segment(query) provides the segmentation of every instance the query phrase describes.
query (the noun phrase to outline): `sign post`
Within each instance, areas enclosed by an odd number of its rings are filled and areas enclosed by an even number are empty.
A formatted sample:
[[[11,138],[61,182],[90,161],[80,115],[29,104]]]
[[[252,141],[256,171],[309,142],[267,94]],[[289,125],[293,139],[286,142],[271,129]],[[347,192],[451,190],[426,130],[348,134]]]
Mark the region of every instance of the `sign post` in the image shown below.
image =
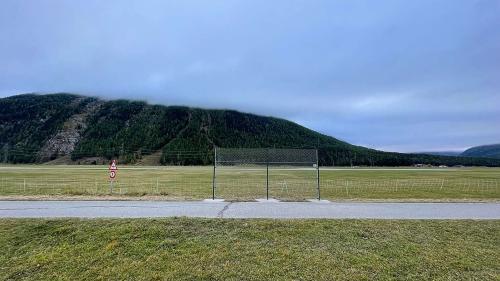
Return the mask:
[[[112,195],[113,191],[113,183],[115,179],[117,171],[116,160],[112,160],[112,162],[109,167],[109,171],[110,187],[110,192]]]

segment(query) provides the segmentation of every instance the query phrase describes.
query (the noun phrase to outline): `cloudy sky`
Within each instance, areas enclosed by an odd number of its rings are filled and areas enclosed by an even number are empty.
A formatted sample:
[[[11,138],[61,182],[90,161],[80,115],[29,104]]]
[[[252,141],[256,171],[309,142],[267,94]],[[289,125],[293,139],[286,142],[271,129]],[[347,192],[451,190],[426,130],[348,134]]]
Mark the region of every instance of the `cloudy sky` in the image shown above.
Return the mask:
[[[357,144],[385,150],[406,152],[415,151],[458,150],[472,146],[500,142],[500,0],[432,0],[407,1],[261,0],[95,1],[1,0],[0,5],[0,97],[29,92],[72,92],[109,98],[131,98],[169,105],[186,105],[210,108],[229,108],[249,112],[286,118],[326,134]]]

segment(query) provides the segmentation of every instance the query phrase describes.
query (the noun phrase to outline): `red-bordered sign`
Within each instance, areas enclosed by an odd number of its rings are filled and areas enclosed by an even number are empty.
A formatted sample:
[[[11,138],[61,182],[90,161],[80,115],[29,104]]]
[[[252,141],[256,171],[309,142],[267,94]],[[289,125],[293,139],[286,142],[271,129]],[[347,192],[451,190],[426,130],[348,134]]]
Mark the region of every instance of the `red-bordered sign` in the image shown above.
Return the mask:
[[[116,160],[112,160],[112,162],[109,167],[109,175],[110,179],[115,179],[117,170]]]
[[[112,162],[109,167],[109,170],[115,170],[115,171],[117,170],[116,161],[117,160],[112,160]]]

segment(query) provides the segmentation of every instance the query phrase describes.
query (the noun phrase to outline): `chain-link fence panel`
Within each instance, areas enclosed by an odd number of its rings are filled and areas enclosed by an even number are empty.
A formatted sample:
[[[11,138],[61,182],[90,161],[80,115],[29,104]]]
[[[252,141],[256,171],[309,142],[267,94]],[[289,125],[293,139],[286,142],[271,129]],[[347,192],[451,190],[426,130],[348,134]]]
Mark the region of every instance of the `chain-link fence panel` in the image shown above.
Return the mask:
[[[285,149],[267,148],[263,149],[253,148],[215,148],[214,165],[213,197],[231,200],[267,198],[275,198],[283,200],[303,200],[319,197],[319,179],[318,154],[316,149]]]

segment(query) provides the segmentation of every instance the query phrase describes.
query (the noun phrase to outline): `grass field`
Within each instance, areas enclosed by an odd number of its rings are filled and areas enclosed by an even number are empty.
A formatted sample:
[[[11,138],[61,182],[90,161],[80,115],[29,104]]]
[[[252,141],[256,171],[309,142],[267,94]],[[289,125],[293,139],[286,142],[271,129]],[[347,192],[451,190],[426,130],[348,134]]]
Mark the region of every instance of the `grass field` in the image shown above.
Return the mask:
[[[320,189],[322,198],[332,200],[356,199],[369,200],[460,200],[500,200],[500,168],[412,169],[407,168],[393,169],[376,168],[372,169],[325,169],[320,169]],[[18,166],[0,166],[0,196],[72,196],[79,195],[97,197],[111,194],[106,166],[60,166],[38,165],[20,165]],[[119,166],[117,180],[114,184],[113,195],[125,198],[133,196],[155,196],[160,199],[171,200],[183,199],[194,200],[212,197],[212,167],[171,167]],[[266,197],[266,168],[256,167],[249,167],[244,169],[222,168],[217,170],[217,182],[216,197],[231,200],[248,200]],[[269,183],[269,196],[284,200],[301,200],[317,197],[316,180],[316,173],[314,169],[282,168],[270,168]]]
[[[388,221],[366,220],[231,220],[173,218],[169,219],[85,220],[0,220],[0,280],[339,280],[500,280],[500,221]]]

